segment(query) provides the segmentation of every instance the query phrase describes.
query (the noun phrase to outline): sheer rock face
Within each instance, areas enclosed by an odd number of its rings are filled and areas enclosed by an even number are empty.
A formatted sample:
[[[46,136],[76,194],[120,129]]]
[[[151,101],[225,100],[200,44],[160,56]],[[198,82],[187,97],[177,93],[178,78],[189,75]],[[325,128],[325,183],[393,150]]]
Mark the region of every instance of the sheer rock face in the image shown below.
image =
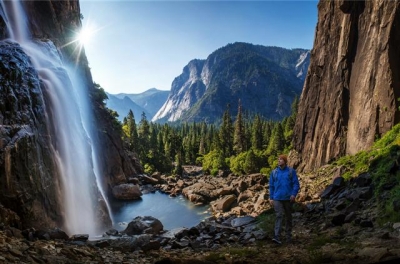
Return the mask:
[[[41,82],[29,58],[18,45],[6,41],[0,40],[0,192],[0,204],[6,208],[13,211],[20,217],[23,228],[33,227],[37,228],[61,226],[63,219],[63,206],[59,198],[60,186],[59,177],[51,149],[51,130],[45,120],[45,104],[46,100]],[[38,39],[50,39],[57,46],[65,61],[77,63],[77,69],[82,71],[88,88],[92,98],[95,90],[85,54],[76,52],[76,46],[72,45],[63,47],[65,43],[69,43],[73,37],[72,33],[77,32],[81,24],[79,2],[73,0],[69,1],[24,1],[29,23],[33,38]],[[93,102],[93,108],[95,115],[95,126],[98,130],[98,147],[102,152],[99,162],[101,166],[102,184],[108,195],[112,195],[111,189],[115,184],[127,183],[127,178],[141,172],[141,168],[134,156],[128,156],[123,148],[119,132],[112,127],[112,118],[103,105]],[[103,201],[99,197],[99,216],[106,225],[111,223]],[[4,39],[8,37],[5,23],[1,15],[3,11],[0,7],[0,39]]]
[[[391,129],[394,124],[400,121],[397,100],[400,96],[400,66],[398,55],[400,51],[400,20],[399,1],[330,1],[320,0],[318,7],[318,21],[314,46],[312,52],[310,65],[299,104],[299,110],[294,130],[294,145],[295,151],[291,154],[292,158],[291,165],[298,166],[299,170],[310,171],[340,156],[351,154],[367,149],[372,145],[376,137],[381,135]]]
[[[58,208],[62,208],[56,192],[59,187],[57,172],[48,141],[48,128],[45,121],[44,101],[39,78],[28,57],[17,43],[0,42],[0,134],[0,203],[17,213],[21,220],[23,226],[39,227],[41,225],[53,226],[57,221],[60,225],[61,219]]]

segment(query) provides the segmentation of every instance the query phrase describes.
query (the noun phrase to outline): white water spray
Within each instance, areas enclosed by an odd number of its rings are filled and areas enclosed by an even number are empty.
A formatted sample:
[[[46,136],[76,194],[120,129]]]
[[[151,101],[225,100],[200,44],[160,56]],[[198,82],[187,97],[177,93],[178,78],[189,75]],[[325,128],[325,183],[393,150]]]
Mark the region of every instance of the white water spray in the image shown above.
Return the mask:
[[[95,218],[95,208],[99,191],[105,197],[104,193],[97,177],[99,172],[96,149],[92,141],[91,134],[93,130],[91,122],[92,118],[89,105],[88,92],[81,79],[78,69],[64,65],[57,49],[51,41],[41,42],[31,40],[27,24],[27,19],[20,1],[13,0],[11,1],[2,1],[1,3],[11,40],[19,43],[30,58],[46,88],[45,92],[49,100],[47,107],[47,121],[52,122],[55,136],[53,147],[55,157],[62,179],[62,189],[65,212],[65,229],[70,234],[87,233],[94,236],[99,234],[100,229]]]

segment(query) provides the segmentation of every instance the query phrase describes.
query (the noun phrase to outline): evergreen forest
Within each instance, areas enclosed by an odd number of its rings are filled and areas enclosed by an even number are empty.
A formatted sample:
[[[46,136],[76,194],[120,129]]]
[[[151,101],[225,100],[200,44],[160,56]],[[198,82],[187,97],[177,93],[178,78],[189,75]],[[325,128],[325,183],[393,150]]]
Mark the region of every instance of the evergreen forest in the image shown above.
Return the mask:
[[[157,171],[162,173],[183,174],[182,165],[192,165],[201,166],[207,174],[216,175],[222,172],[231,172],[237,175],[256,173],[260,172],[265,175],[269,174],[271,170],[277,166],[277,154],[288,153],[291,147],[293,128],[296,117],[298,102],[296,97],[291,106],[291,115],[280,121],[268,120],[257,114],[253,116],[246,114],[239,101],[236,117],[232,115],[228,104],[219,124],[207,124],[206,122],[173,124],[161,124],[149,122],[146,117],[145,113],[142,113],[138,124],[132,111],[123,119],[121,132],[123,140],[128,150],[136,152],[144,169],[145,173],[151,174]]]

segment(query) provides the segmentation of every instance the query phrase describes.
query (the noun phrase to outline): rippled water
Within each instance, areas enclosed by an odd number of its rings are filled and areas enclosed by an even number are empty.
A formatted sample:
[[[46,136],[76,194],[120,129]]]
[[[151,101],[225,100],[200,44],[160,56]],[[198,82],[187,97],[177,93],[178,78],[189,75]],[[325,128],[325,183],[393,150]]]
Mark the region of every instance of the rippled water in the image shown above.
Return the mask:
[[[174,197],[169,197],[168,195],[158,192],[153,193],[144,194],[141,200],[121,202],[120,201],[112,203],[114,221],[116,225],[115,228],[120,231],[125,229],[128,223],[134,218],[138,216],[152,216],[160,220],[164,226],[164,230],[170,230],[179,227],[185,227],[189,228],[195,226],[203,220],[211,215],[209,211],[209,206],[201,205],[195,205],[182,196]]]

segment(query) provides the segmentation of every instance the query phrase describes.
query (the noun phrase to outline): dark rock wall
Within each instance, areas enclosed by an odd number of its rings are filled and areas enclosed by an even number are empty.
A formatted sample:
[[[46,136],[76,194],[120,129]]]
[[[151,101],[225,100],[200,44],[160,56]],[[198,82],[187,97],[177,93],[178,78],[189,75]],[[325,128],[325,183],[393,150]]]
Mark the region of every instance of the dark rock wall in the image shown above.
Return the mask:
[[[37,74],[28,57],[18,45],[0,41],[0,177],[0,203],[17,213],[20,217],[23,225],[37,227],[41,225],[52,226],[56,224],[61,224],[61,217],[59,213],[61,206],[57,193],[59,183],[57,172],[49,144],[48,128],[45,121],[45,108],[41,85]]]
[[[299,170],[310,171],[334,159],[347,154],[354,154],[359,151],[368,149],[373,143],[375,139],[391,129],[400,119],[397,100],[400,96],[399,62],[398,57],[400,45],[399,8],[399,1],[337,1],[321,0],[318,5],[318,21],[310,65],[299,104],[299,111],[294,130],[294,151],[292,155],[292,165],[297,166]]]
[[[7,37],[6,25],[0,15],[0,54],[1,58],[0,69],[0,204],[17,213],[20,218],[23,227],[61,227],[63,219],[62,212],[62,205],[59,199],[60,186],[57,168],[52,156],[50,140],[52,132],[45,120],[45,104],[46,100],[41,83],[36,72],[25,53],[21,50],[17,44],[11,44],[3,40]],[[76,52],[76,45],[64,46],[72,40],[81,25],[79,2],[74,0],[68,1],[54,1],[24,1],[29,23],[33,37],[40,40],[51,39],[62,54],[64,61],[70,63],[76,63],[83,73],[90,95],[93,100],[93,109],[95,116],[93,123],[98,132],[97,147],[101,153],[100,162],[103,187],[109,195],[114,185],[127,182],[129,177],[142,172],[142,168],[133,154],[129,155],[124,151],[119,132],[113,125],[114,120],[103,104],[95,101],[97,90],[94,85],[84,50],[80,53]],[[98,216],[105,223],[110,224],[104,203],[99,201]]]

